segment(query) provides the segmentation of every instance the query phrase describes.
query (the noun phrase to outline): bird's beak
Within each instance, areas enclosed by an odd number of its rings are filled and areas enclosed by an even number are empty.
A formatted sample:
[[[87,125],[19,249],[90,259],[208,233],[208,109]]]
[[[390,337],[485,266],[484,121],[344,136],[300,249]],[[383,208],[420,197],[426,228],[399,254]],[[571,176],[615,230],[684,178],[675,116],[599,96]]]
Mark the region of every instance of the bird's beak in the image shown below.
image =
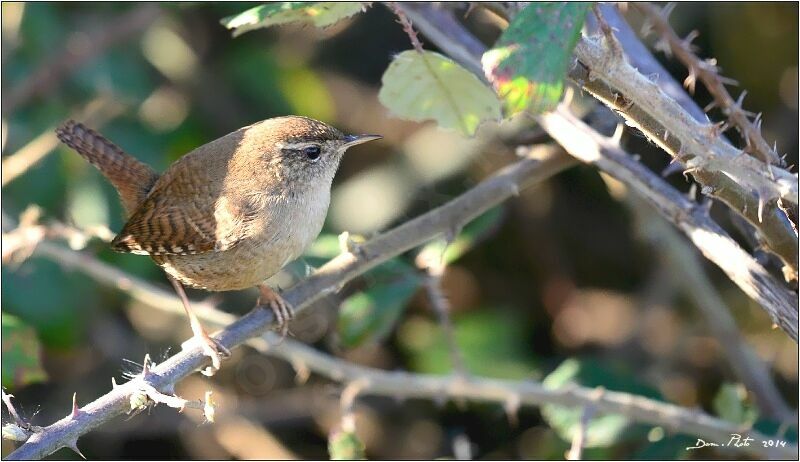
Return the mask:
[[[344,138],[344,142],[343,147],[348,148],[352,146],[375,140],[383,138],[379,135],[346,135]]]

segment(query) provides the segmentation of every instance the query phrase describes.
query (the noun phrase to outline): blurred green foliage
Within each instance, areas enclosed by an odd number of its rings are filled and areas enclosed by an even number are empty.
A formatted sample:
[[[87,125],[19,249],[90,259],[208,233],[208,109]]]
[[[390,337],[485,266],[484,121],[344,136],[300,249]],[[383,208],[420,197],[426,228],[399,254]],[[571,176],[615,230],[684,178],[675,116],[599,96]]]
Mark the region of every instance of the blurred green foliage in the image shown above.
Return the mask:
[[[581,166],[468,223],[447,247],[438,239],[421,252],[441,256],[450,267],[442,281],[450,298],[456,342],[471,374],[512,379],[543,379],[554,387],[570,383],[636,393],[684,405],[702,407],[736,423],[756,420],[751,395],[743,396],[734,375],[688,303],[659,271],[655,253],[638,239],[627,210],[613,199],[594,169]],[[311,26],[285,26],[254,31],[234,39],[219,21],[249,10],[253,3],[158,4],[158,19],[38,89],[35,95],[3,115],[3,154],[7,157],[102,95],[124,105],[123,113],[99,128],[107,137],[159,171],[192,149],[230,131],[268,117],[292,113],[314,117],[358,133],[380,130],[385,144],[348,155],[337,177],[337,187],[358,174],[406,155],[414,135],[429,127],[394,118],[377,102],[382,76],[397,53],[411,46],[392,13],[380,4],[320,31]],[[109,375],[118,375],[122,358],[139,358],[145,352],[159,354],[183,340],[166,315],[155,322],[171,335],[160,334],[125,294],[48,260],[34,256],[17,267],[3,264],[3,383],[20,376],[42,379],[35,339],[40,340],[48,381],[14,389],[20,403],[41,403],[38,425],[60,419],[76,387],[86,399],[107,392]],[[750,92],[745,108],[765,114],[765,136],[797,163],[797,4],[680,4],[672,19],[681,34],[698,27],[702,56],[717,56],[725,72]],[[400,443],[362,437],[368,456],[417,458],[450,456],[456,434],[467,434],[479,458],[563,458],[581,410],[547,406],[541,410],[523,409],[515,428],[496,405],[440,408],[430,403],[365,403],[368,426]],[[372,366],[430,373],[452,372],[452,360],[443,331],[419,289],[422,276],[412,255],[404,255],[374,269],[343,292],[344,306],[316,347],[345,346],[345,356]],[[41,3],[12,4],[3,3],[3,97],[70,52],[86,51],[98,32],[118,30],[120,18],[149,4]],[[60,146],[22,176],[3,187],[3,212],[15,218],[30,204],[39,204],[49,216],[81,226],[104,224],[117,231],[125,221],[115,192],[89,164]],[[313,385],[297,386],[290,367],[264,366],[276,388],[274,401],[247,409],[249,417],[278,434],[285,446],[308,459],[358,453],[353,434],[328,439],[331,418],[315,407],[328,396]],[[90,458],[151,457],[231,457],[212,437],[218,426],[191,427],[195,440],[171,421],[148,432],[151,421],[143,415],[127,423],[133,430],[88,435],[80,446]],[[695,439],[662,429],[632,424],[617,416],[598,416],[590,420],[590,446],[583,454],[588,459],[648,459],[703,457],[717,453],[684,451]],[[762,356],[773,358],[774,375],[791,406],[796,407],[796,345],[786,343],[725,277],[709,269],[748,340]],[[515,157],[498,145],[431,185],[408,201],[412,205],[392,216],[397,224],[460,192]],[[525,49],[543,44],[535,33],[552,32],[551,28],[508,29],[502,36],[495,20],[480,9],[458,16],[491,47],[517,43]],[[595,288],[614,291],[630,302],[632,320],[610,315],[591,319],[575,294]],[[168,288],[160,270],[145,257],[115,254],[94,241],[86,251],[122,270]],[[569,55],[570,43],[561,43],[541,55],[525,54],[513,69],[528,80],[561,78],[554,63]],[[338,229],[329,224],[299,265],[319,266],[339,253]],[[217,376],[222,406],[252,398],[239,387],[237,372],[226,375]],[[667,160],[645,141],[632,136],[628,146],[658,172]],[[251,307],[256,294],[225,294],[223,307]],[[608,340],[581,340],[579,326],[616,334]],[[292,413],[283,387],[297,391],[304,408]],[[760,417],[755,427],[774,435],[780,424]],[[686,71],[671,60],[664,61],[679,81]],[[410,431],[423,421],[427,440]],[[518,19],[534,25],[538,19],[529,11]],[[708,94],[698,86],[697,101],[708,104]],[[17,352],[24,352],[16,364],[6,360]],[[797,441],[794,427],[785,439]],[[10,338],[22,346],[6,347]]]
[[[2,386],[11,390],[28,384],[47,380],[47,375],[41,364],[41,347],[33,328],[27,325],[16,317],[2,312]]]

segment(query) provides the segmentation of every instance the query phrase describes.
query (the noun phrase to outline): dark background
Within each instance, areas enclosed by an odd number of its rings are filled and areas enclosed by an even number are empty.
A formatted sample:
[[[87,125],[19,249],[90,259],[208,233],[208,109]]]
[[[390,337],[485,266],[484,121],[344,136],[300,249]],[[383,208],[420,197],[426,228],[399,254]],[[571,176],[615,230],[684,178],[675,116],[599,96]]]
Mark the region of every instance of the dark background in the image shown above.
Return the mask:
[[[253,4],[174,4],[2,3],[3,156],[8,156],[98,98],[119,112],[100,130],[111,140],[160,171],[191,149],[254,121],[290,113],[319,118],[351,133],[382,133],[386,139],[349,151],[337,176],[325,234],[334,235],[346,230],[369,236],[443,203],[514,159],[513,148],[497,144],[482,152],[454,133],[390,117],[377,100],[380,78],[395,53],[410,48],[407,37],[386,8],[376,3],[367,12],[320,32],[311,27],[284,27],[253,31],[235,39],[218,21]],[[483,241],[448,269],[443,284],[451,301],[456,332],[472,373],[500,377],[542,379],[570,357],[580,361],[582,383],[635,392],[710,412],[722,384],[737,382],[716,340],[624,203],[615,200],[594,168],[578,166],[506,203]],[[212,388],[220,406],[218,424],[202,424],[199,414],[160,407],[126,421],[119,419],[80,439],[79,445],[88,459],[207,458],[327,458],[327,434],[339,421],[337,386],[315,377],[299,387],[288,364],[243,349],[212,380],[192,375],[177,388],[187,398]],[[157,311],[58,263],[35,256],[18,265],[2,266],[2,308],[33,326],[42,344],[47,381],[11,388],[24,413],[43,426],[67,414],[73,391],[84,404],[109,390],[109,380],[148,354],[160,359],[189,335],[184,319]],[[797,164],[798,8],[794,3],[679,3],[670,21],[681,36],[698,28],[700,57],[716,56],[724,74],[740,82],[733,95],[746,88],[745,109],[764,113],[764,137]],[[499,406],[367,398],[359,401],[357,427],[370,457],[391,459],[453,457],[453,446],[466,437],[476,458],[562,458],[569,445],[549,428],[536,408],[524,408],[514,424]],[[30,203],[41,206],[45,217],[84,227],[101,224],[115,231],[123,225],[122,211],[113,188],[76,154],[61,146],[3,189],[2,211],[15,219]],[[318,310],[322,329],[301,329],[297,337],[364,365],[443,373],[451,367],[435,316],[420,289],[386,340],[348,349],[338,340],[331,310]],[[772,330],[767,316],[715,267],[702,261],[748,342],[767,363],[793,409],[797,407],[797,346],[779,330]],[[649,426],[632,426],[630,436],[586,451],[586,458],[700,458],[713,453],[683,451],[695,439],[672,434],[648,442]],[[100,241],[91,241],[87,250],[105,262],[167,288],[165,277],[147,257],[114,254]],[[667,156],[632,132],[625,145],[657,170],[667,165]],[[465,21],[487,44],[500,33],[495,20],[478,8]],[[217,295],[224,310],[242,313],[253,307],[255,291]],[[123,33],[132,11],[160,7],[158,19],[135,32]],[[686,75],[682,65],[658,55],[680,82]],[[117,33],[120,42],[93,53],[92,46]],[[344,293],[382,283],[365,277]],[[702,107],[711,100],[699,83],[696,99]],[[727,211],[717,204],[713,214],[728,227]],[[688,191],[681,174],[669,179]],[[33,95],[13,101],[28,85]],[[70,69],[82,52],[92,56]],[[193,300],[209,298],[207,293],[191,292]],[[63,449],[54,458],[78,457]],[[3,441],[3,455],[12,448]]]

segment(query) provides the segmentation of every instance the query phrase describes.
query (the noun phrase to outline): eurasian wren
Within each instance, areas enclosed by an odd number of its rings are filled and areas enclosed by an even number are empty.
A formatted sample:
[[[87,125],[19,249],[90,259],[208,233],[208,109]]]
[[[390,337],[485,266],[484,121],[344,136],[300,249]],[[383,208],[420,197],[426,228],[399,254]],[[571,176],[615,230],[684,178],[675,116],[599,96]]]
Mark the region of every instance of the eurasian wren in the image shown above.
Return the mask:
[[[258,304],[270,305],[285,336],[293,311],[264,281],[300,255],[320,232],[328,210],[332,180],[345,150],[351,146],[380,138],[376,135],[346,135],[325,123],[299,116],[288,116],[265,120],[240,129],[198,148],[182,157],[160,175],[94,131],[74,121],[68,121],[56,130],[58,138],[95,166],[116,187],[129,220],[111,243],[113,250],[149,256],[164,269],[182,299],[194,333],[203,343],[205,353],[212,359],[212,367],[203,371],[209,376],[219,369],[220,357],[230,353],[206,333],[192,311],[181,284],[211,291],[235,290],[258,286],[261,294]]]

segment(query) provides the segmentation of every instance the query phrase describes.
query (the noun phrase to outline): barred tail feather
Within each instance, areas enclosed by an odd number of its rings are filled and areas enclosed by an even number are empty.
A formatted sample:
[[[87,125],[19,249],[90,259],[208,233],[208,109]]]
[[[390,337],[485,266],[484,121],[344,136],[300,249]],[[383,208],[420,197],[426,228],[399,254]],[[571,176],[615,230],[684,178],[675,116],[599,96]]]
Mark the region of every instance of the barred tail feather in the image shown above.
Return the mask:
[[[153,169],[126,153],[120,148],[100,134],[78,122],[69,120],[56,129],[58,139],[77,152],[100,171],[112,184],[118,192],[124,207],[129,217],[144,200],[159,176]]]

